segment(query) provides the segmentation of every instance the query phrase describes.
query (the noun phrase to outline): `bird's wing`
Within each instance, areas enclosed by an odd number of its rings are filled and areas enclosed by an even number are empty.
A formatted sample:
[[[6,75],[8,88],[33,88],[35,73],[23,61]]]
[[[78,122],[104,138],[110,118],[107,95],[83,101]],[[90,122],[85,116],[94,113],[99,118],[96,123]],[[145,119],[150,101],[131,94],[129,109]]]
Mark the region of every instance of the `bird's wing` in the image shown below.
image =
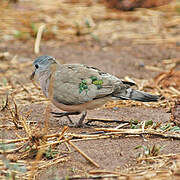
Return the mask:
[[[62,103],[71,105],[76,104],[81,104],[92,100],[95,99],[107,96],[111,94],[116,91],[117,87],[118,89],[127,86],[123,84],[121,80],[116,77],[109,74],[103,72],[98,69],[84,65],[78,64],[67,64],[63,65],[58,65],[54,74],[53,91],[53,98],[57,101]]]

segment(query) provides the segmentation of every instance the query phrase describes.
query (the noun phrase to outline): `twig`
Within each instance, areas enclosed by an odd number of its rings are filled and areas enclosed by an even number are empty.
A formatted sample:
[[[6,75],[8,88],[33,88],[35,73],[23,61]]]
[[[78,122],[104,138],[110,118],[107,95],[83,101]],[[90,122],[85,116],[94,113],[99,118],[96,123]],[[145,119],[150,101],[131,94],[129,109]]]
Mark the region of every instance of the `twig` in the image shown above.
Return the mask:
[[[5,103],[0,111],[2,112],[3,111],[8,107],[8,102],[9,98],[8,100],[8,94],[6,94],[6,99]]]
[[[88,124],[94,121],[102,122],[107,123],[131,123],[129,121],[125,121],[110,119],[106,119],[92,118],[87,118],[86,120],[88,121],[84,124]]]
[[[64,126],[63,130],[62,131],[57,140],[58,141],[59,141],[64,137],[64,133],[70,128],[68,126]],[[55,146],[56,145],[58,144],[56,144],[52,146],[53,149]]]
[[[44,131],[45,133],[43,134],[47,134],[48,131],[49,121],[51,109],[51,105],[49,101],[46,108],[45,117],[45,126]],[[53,89],[54,85],[54,76],[52,75],[50,79],[48,92],[49,96],[49,99],[52,100],[53,98],[54,92],[53,94],[54,88]],[[54,66],[53,64],[51,67],[51,72],[55,72],[56,68],[55,64]]]
[[[40,26],[38,30],[37,36],[36,37],[34,50],[35,54],[39,54],[40,45],[40,41],[41,41],[42,34],[46,26],[44,25],[46,24],[44,24]]]
[[[18,139],[14,139],[10,140],[4,139],[0,139],[0,144],[2,142],[7,144],[11,143],[15,143],[28,140],[30,138],[22,138]]]
[[[15,128],[17,127],[14,125],[0,125],[0,128],[8,128],[8,129],[16,127]],[[19,127],[18,125],[19,129],[23,128],[23,126],[19,125]]]
[[[114,128],[114,129],[118,129],[123,127],[127,125],[129,125],[129,123],[124,123],[126,124],[121,124]]]
[[[69,144],[77,151],[87,160],[92,163],[95,167],[99,168],[100,166],[95,162],[88,156],[83,152],[75,145],[70,141],[68,141],[68,145]]]
[[[171,86],[168,88],[178,95],[180,95],[180,91]]]
[[[72,137],[62,140],[49,143],[48,143],[44,145],[38,146],[37,148],[39,149],[47,147],[51,145],[60,144],[66,142],[67,142],[73,138]]]
[[[44,126],[45,126],[44,130],[44,134],[47,134],[49,125],[49,121],[51,109],[51,105],[50,102],[48,102],[46,108],[45,113],[45,117]]]
[[[75,139],[70,140],[73,142],[84,141],[93,140],[102,139],[106,139],[112,137],[110,136],[109,136],[105,135],[107,136],[102,136],[91,138]]]
[[[154,156],[148,157],[141,157],[137,159],[140,160],[150,160],[155,159],[162,158],[175,157],[173,158],[174,160],[176,156],[177,158],[180,157],[180,153],[176,153],[178,154],[167,154]]]
[[[60,141],[64,135],[64,133],[70,128],[68,126],[64,126],[64,127],[60,135],[59,134],[59,138],[56,140]]]
[[[30,138],[21,138],[17,139],[13,139],[11,140],[5,139],[0,139],[0,142],[2,142],[2,141],[7,144],[11,143],[15,143],[23,141],[26,141]],[[48,135],[45,135],[44,138],[46,138],[59,137],[62,133],[63,132],[59,133],[56,133]]]
[[[58,157],[58,158],[51,160],[53,161],[43,163],[43,165],[41,165],[37,168],[40,169],[47,168],[48,167],[58,163],[67,161],[69,159],[66,157]]]
[[[115,171],[101,170],[92,170],[87,173],[92,174],[114,174],[124,176],[128,176],[125,174],[123,174],[119,172]]]
[[[154,130],[150,130],[146,129],[147,130],[142,131],[142,129],[121,129],[107,128],[109,129],[103,128],[95,128],[95,130],[99,131],[103,131],[102,130],[106,132],[119,132],[119,134],[124,134],[139,135],[146,134],[153,135],[165,138],[169,138],[180,139],[180,134],[173,134],[160,132]]]
[[[104,179],[108,178],[107,179],[113,178],[117,178],[118,176],[119,175],[109,174],[107,175],[97,175],[83,176],[77,176],[79,175],[75,176],[72,176],[68,177],[68,180],[76,180],[83,179],[81,180],[88,179],[99,179],[106,178]],[[60,180],[64,180],[67,178],[63,178]]]
[[[28,179],[30,180],[33,179],[34,174],[36,169],[39,167],[37,166],[39,161],[41,158],[45,150],[43,147],[42,148],[38,150],[35,160],[33,163],[31,167],[30,175]]]
[[[66,142],[64,143],[66,147],[70,154],[72,152],[70,148],[68,143]]]

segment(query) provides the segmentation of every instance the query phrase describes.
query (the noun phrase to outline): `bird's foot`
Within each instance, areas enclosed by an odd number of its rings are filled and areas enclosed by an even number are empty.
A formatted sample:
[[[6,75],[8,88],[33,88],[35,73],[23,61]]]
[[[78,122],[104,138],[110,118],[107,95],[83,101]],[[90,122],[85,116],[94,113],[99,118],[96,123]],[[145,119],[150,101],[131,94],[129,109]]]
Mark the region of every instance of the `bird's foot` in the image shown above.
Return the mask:
[[[82,127],[80,128],[85,128],[90,127],[82,122],[84,121],[87,114],[87,113],[85,110],[82,114],[81,118],[80,119],[76,125],[75,126],[75,127],[79,128]]]
[[[74,124],[69,116],[70,115],[78,115],[81,113],[79,112],[61,112],[63,113],[55,112],[50,112],[55,116],[53,117],[59,118],[65,116],[66,116],[71,124],[74,125]]]
[[[81,127],[85,128],[90,127],[90,126],[83,123],[84,120],[87,114],[87,113],[85,110],[82,114],[81,118],[80,119],[77,124],[74,124],[70,117],[68,116],[71,115],[78,115],[82,113],[78,112],[61,112],[63,113],[55,112],[51,112],[54,116],[55,117],[57,118],[65,116],[67,117],[70,123],[69,127],[72,127],[81,128],[79,127],[83,128]]]

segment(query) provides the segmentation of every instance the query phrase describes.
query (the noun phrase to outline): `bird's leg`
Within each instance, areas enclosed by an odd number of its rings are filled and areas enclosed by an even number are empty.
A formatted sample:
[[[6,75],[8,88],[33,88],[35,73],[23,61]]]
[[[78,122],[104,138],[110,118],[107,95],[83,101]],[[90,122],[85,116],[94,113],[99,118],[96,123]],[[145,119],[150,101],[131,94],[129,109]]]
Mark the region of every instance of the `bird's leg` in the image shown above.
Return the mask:
[[[56,112],[58,113],[54,112],[50,112],[55,115],[53,116],[59,118],[57,117],[61,117],[66,116],[71,124],[73,124],[73,123],[70,117],[68,116],[71,115],[78,115],[81,113],[79,112],[64,112],[60,113]]]
[[[82,114],[82,115],[79,121],[78,122],[77,126],[79,127],[83,126],[83,122],[87,114],[87,111],[84,111]]]
[[[68,114],[67,116],[66,116],[71,124],[74,124],[70,117],[69,116]]]

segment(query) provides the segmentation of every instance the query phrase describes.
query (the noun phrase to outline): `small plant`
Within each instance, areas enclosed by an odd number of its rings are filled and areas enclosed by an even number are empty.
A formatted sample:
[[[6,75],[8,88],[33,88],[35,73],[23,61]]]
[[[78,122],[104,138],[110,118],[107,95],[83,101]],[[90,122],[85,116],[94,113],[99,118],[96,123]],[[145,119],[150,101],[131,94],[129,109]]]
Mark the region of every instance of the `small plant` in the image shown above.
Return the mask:
[[[155,124],[152,120],[145,121],[145,125],[144,122],[140,122],[137,120],[131,120],[130,123],[130,128],[133,129],[138,129],[144,127],[145,129],[149,127],[156,126],[156,122]]]
[[[131,120],[130,123],[130,128],[133,129],[139,129],[140,128],[140,124],[139,124],[138,120]]]
[[[162,130],[163,131],[164,131],[168,129],[170,129],[171,125],[169,124],[167,124],[159,128]]]
[[[141,145],[134,148],[137,149],[142,148],[143,150],[143,152],[139,154],[139,157],[145,157],[143,156],[147,157],[156,156],[160,154],[160,151],[165,147],[162,147],[158,145],[148,146]]]
[[[35,37],[36,37],[36,36],[38,32],[38,28],[36,24],[35,23],[31,23],[30,25],[32,30],[32,36]]]
[[[1,152],[6,152],[8,150],[15,149],[16,145],[15,147],[15,144],[8,144],[0,143],[0,152],[3,151]]]
[[[9,179],[17,179],[15,178],[18,171],[20,173],[25,173],[27,172],[27,168],[25,167],[26,166],[18,163],[14,163],[12,164],[9,160],[5,159],[3,159],[3,163],[6,169],[6,171],[5,176]]]
[[[174,127],[169,130],[175,132],[180,132],[180,127],[176,126],[174,126]]]
[[[180,1],[178,0],[176,2],[176,10],[180,15]]]
[[[50,145],[48,149],[44,154],[44,156],[48,159],[53,159],[54,157],[58,152],[56,151],[52,151],[52,149]]]
[[[27,172],[27,170],[26,166],[18,163],[11,163],[10,159],[9,161],[4,155],[2,158],[2,162],[5,169],[4,174],[5,177],[9,179],[15,179],[16,177],[17,172],[19,173],[23,173]],[[14,149],[16,147],[15,144],[8,144],[0,143],[0,153],[5,153],[10,150]]]
[[[145,127],[152,126],[153,125],[153,121],[151,120],[145,122]]]
[[[30,34],[28,32],[18,31],[20,30],[15,30],[14,33],[14,37],[18,39],[24,40],[30,38]]]

